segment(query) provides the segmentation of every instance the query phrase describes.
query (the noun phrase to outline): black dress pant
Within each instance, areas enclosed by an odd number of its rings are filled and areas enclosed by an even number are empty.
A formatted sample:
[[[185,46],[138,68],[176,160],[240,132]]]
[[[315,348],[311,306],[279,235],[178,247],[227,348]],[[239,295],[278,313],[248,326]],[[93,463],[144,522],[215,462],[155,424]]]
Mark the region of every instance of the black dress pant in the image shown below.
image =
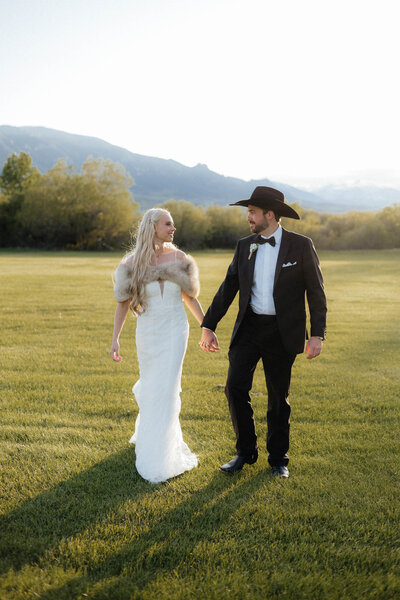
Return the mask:
[[[252,386],[253,378],[257,363],[262,359],[268,395],[267,424],[268,428],[267,439],[268,460],[271,466],[288,464],[289,460],[287,453],[289,446],[289,427],[290,406],[288,399],[292,366],[296,355],[289,354],[283,346],[275,316],[257,315],[249,308],[232,344],[229,351],[229,369],[225,392],[227,397],[234,430],[237,438],[236,450],[239,455],[249,457],[257,453],[257,440],[253,412],[249,392]]]

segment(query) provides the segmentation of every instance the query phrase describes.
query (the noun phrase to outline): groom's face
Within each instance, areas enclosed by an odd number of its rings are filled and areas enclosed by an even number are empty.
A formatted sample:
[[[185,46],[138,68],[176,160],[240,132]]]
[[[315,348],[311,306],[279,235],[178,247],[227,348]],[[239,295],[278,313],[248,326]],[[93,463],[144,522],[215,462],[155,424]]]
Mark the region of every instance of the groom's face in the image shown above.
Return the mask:
[[[264,213],[263,209],[257,206],[249,205],[248,208],[248,214],[247,219],[249,223],[250,227],[252,233],[259,233],[264,230],[268,228],[269,222],[270,220],[267,215],[269,211],[266,213]]]

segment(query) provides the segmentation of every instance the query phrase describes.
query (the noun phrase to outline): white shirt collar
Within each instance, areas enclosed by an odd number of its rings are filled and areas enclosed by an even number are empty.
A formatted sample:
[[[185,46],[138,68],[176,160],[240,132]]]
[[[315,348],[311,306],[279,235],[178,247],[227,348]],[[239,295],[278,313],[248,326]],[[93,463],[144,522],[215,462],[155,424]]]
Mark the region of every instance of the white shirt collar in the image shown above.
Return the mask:
[[[260,236],[265,239],[269,239],[270,237],[274,237],[276,242],[276,244],[280,244],[282,236],[282,228],[280,224],[278,224],[278,228],[276,229],[274,233],[269,236],[262,236],[264,235]]]

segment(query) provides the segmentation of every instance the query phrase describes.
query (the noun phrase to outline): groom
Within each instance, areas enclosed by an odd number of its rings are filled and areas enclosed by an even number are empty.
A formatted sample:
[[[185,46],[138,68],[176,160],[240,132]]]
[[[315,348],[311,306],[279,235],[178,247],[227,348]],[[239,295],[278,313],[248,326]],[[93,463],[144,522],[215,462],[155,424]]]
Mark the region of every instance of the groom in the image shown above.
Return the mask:
[[[255,188],[250,199],[239,201],[232,205],[247,206],[249,223],[252,235],[239,240],[235,253],[224,280],[216,294],[203,320],[200,345],[204,351],[213,352],[219,349],[215,330],[239,290],[239,309],[233,331],[229,351],[229,369],[225,391],[236,436],[236,456],[219,469],[227,473],[239,472],[246,463],[251,464],[257,460],[258,454],[253,411],[249,394],[256,365],[262,359],[268,395],[267,423],[268,427],[267,440],[268,460],[274,474],[281,477],[288,477],[289,420],[290,410],[288,399],[292,366],[297,354],[303,352],[307,334],[305,296],[309,307],[311,329],[306,348],[307,358],[312,359],[320,354],[326,329],[326,297],[318,258],[311,240],[305,236],[284,230],[280,224],[280,217],[299,219],[299,214],[285,203],[284,194],[273,188],[260,186]]]

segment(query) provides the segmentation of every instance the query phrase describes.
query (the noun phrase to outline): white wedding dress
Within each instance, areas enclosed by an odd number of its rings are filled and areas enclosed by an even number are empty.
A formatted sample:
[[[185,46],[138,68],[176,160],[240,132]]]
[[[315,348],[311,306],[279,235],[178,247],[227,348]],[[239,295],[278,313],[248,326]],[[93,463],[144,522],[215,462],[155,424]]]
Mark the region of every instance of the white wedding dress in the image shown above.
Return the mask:
[[[136,445],[136,469],[142,477],[152,483],[158,483],[180,474],[197,466],[197,457],[189,449],[183,440],[179,417],[181,406],[180,398],[182,365],[187,345],[189,327],[182,299],[181,287],[170,280],[147,282],[145,289],[147,308],[137,319],[136,340],[140,377],[133,389],[139,409],[139,414],[136,421],[134,434],[129,442]]]

